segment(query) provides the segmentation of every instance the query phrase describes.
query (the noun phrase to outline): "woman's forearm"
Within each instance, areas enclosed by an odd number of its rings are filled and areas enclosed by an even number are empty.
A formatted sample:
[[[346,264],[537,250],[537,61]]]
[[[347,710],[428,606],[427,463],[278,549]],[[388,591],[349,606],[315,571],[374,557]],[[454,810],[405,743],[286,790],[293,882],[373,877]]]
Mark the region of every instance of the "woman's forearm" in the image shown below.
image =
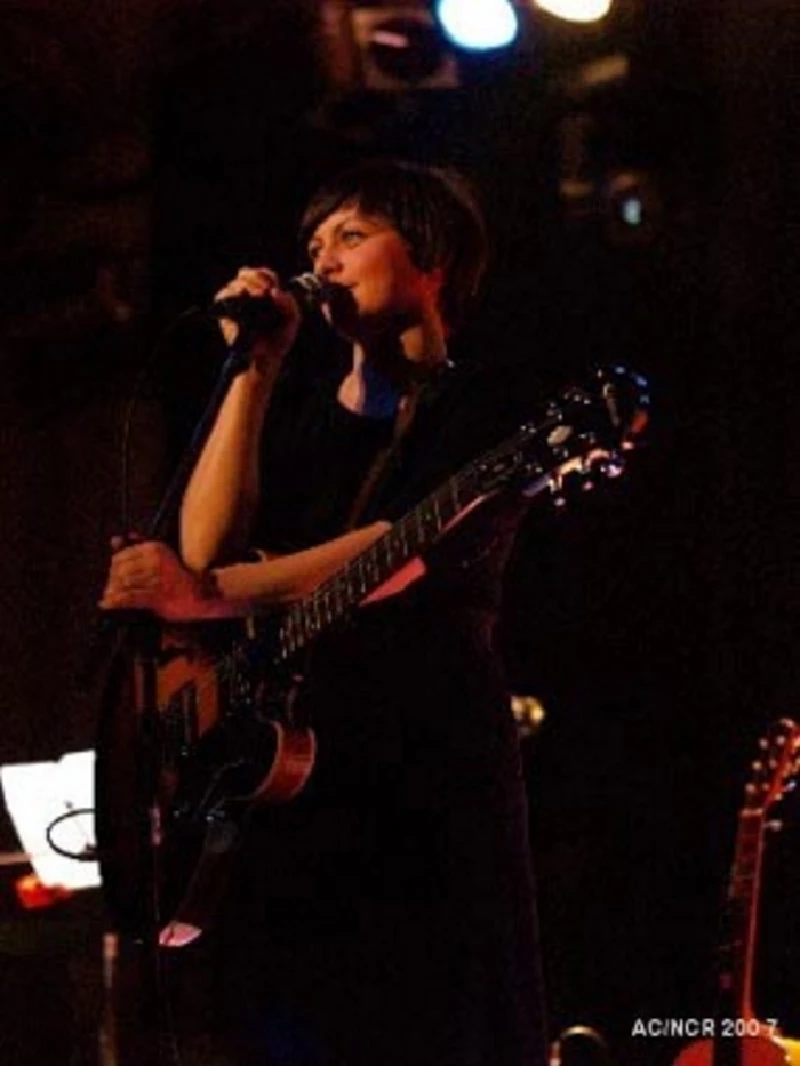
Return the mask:
[[[390,527],[390,523],[379,521],[309,549],[283,556],[266,558],[257,562],[235,564],[214,569],[212,574],[217,594],[222,601],[232,605],[232,613],[248,613],[248,608],[281,604],[306,595],[380,538]]]
[[[203,570],[212,565],[222,554],[244,549],[247,545],[252,520],[259,497],[259,454],[261,431],[277,373],[256,371],[251,368],[236,378],[233,382],[186,489],[180,512],[180,535],[181,555],[187,566],[194,570]]]

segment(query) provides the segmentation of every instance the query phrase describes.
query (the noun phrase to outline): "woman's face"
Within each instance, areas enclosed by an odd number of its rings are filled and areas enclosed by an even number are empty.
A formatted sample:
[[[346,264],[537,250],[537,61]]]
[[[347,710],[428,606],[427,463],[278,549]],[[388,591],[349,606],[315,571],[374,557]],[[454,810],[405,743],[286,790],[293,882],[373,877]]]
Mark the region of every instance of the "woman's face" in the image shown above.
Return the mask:
[[[402,331],[434,315],[438,316],[442,274],[439,268],[426,273],[413,264],[407,242],[385,217],[362,214],[357,205],[345,205],[326,217],[316,229],[308,244],[308,251],[314,271],[330,288],[330,295],[325,304],[325,315],[337,331],[353,340],[361,340],[395,329]]]

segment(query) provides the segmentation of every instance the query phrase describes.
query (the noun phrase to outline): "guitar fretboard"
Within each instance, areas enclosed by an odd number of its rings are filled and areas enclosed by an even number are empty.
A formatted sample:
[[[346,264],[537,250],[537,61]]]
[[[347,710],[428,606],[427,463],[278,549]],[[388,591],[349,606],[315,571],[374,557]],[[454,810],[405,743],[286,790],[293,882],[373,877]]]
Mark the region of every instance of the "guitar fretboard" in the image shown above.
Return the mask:
[[[764,816],[761,811],[743,811],[740,816],[739,829],[733,875],[731,880],[730,897],[745,905],[752,903],[752,896],[758,870],[763,841],[763,822]]]
[[[724,934],[719,953],[721,988],[725,998],[725,1007],[742,1015],[750,1009],[750,994],[757,915],[759,874],[763,849],[764,825],[764,813],[760,810],[745,810],[740,813],[733,867],[729,885]]]
[[[514,436],[480,458],[464,467],[399,520],[382,536],[308,596],[296,602],[288,610],[277,633],[278,662],[284,661],[301,650],[327,628],[344,619],[372,592],[433,543],[451,521],[477,501],[507,484],[524,461],[526,474],[534,478],[543,470],[542,466],[523,453],[523,447],[531,438],[552,428],[553,419],[536,429],[524,425]]]

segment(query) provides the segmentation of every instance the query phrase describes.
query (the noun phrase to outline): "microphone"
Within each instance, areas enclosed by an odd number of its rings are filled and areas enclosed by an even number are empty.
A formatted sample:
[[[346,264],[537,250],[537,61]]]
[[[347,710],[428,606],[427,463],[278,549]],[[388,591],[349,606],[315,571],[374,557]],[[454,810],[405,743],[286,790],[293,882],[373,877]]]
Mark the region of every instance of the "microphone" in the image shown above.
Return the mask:
[[[268,294],[259,297],[246,293],[233,296],[223,297],[212,302],[206,309],[206,313],[216,318],[228,318],[242,325],[252,325],[264,329],[274,328],[283,324],[284,314]],[[316,275],[310,272],[305,272],[289,279],[284,288],[293,298],[303,313],[317,309],[326,297],[327,289],[322,280]]]

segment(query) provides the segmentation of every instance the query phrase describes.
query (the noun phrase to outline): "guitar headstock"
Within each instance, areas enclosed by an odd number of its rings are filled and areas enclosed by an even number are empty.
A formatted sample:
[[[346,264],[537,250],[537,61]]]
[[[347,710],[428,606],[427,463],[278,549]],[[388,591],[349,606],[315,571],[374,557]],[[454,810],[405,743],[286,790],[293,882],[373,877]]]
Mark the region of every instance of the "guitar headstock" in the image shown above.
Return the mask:
[[[624,450],[632,449],[647,424],[650,402],[648,382],[643,376],[621,365],[595,368],[591,377],[585,384],[570,386],[562,392],[555,407],[559,407],[564,424],[574,420],[576,430],[582,434],[595,434],[599,443]]]
[[[635,447],[648,421],[649,397],[647,380],[640,375],[622,366],[596,369],[589,381],[579,386],[570,386],[545,407],[539,418],[522,426],[514,438],[476,465],[484,492],[511,487],[531,496],[550,489],[558,502],[564,502],[566,490],[575,485],[583,489],[591,488],[598,479],[619,477],[624,471],[626,453]]]
[[[558,405],[559,424],[548,436],[548,442],[554,446],[555,457],[562,459],[551,473],[549,486],[558,505],[566,502],[566,490],[575,485],[583,490],[591,489],[600,478],[617,478],[624,472],[626,453],[635,448],[649,420],[649,393],[646,378],[620,365],[612,367],[597,368],[591,380],[582,386],[573,386],[564,391]]]
[[[762,815],[781,798],[793,784],[793,779],[800,769],[800,726],[790,719],[780,719],[772,724],[759,742],[760,756],[752,765],[752,775],[746,787],[743,813]]]

